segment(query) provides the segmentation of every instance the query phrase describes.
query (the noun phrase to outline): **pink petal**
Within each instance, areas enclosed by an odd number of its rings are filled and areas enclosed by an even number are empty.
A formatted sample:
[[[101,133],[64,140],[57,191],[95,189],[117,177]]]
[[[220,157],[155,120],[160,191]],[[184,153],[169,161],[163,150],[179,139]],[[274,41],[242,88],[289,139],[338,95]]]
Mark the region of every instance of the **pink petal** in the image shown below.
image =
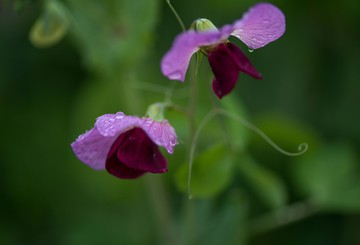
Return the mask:
[[[105,169],[105,163],[107,156],[109,150],[115,139],[111,137],[105,137],[99,133],[99,132],[95,127],[89,131],[79,136],[76,141],[71,144],[72,149],[79,160],[93,168],[93,169],[98,170]]]
[[[171,80],[175,80],[184,81],[186,72],[190,61],[191,56],[203,46],[207,46],[216,44],[226,40],[233,31],[233,27],[229,26],[225,26],[218,31],[200,32],[190,31],[179,34],[173,43],[173,44],[170,50],[166,53],[161,62],[161,70],[163,74]]]
[[[165,148],[172,155],[174,148],[178,142],[177,141],[177,137],[174,128],[169,124],[167,120],[160,122],[155,121],[149,118],[140,118],[131,116],[127,116],[120,112],[116,114],[107,114],[102,116],[98,118],[95,125],[101,134],[106,137],[110,137],[117,136],[121,133],[135,127],[139,127],[143,129],[154,143]]]
[[[121,112],[114,114],[106,114],[98,118],[93,129],[79,136],[71,145],[74,152],[78,159],[96,170],[105,169],[105,163],[109,151],[114,142],[120,134],[135,127],[139,127],[143,129],[154,143],[165,148],[171,155],[177,142],[177,138],[174,128],[165,120],[159,122],[146,118],[142,118],[127,116]]]
[[[252,7],[249,11],[245,13],[242,19],[235,22],[234,25],[234,30],[231,35],[235,36],[245,43],[249,48],[254,49],[260,48],[277,39],[282,36],[285,31],[285,17],[283,13],[278,8],[271,4],[267,3],[259,3]]]

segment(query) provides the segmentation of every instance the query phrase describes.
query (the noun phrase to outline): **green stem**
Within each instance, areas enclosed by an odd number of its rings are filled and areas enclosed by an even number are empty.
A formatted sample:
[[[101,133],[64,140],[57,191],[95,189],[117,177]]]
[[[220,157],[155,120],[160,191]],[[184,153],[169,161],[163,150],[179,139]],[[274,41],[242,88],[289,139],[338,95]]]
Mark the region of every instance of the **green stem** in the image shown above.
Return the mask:
[[[231,136],[228,131],[226,125],[225,126],[224,116],[220,114],[218,118],[219,118],[219,123],[222,130],[225,136],[226,141],[232,152],[235,148],[233,142],[230,140]],[[214,110],[218,113],[221,109],[222,108],[218,105],[218,101],[213,93],[211,83],[210,86],[208,86],[210,98],[213,106],[213,110]],[[213,77],[210,77],[210,82],[212,78]]]
[[[189,166],[188,173],[187,190],[189,199],[193,198],[192,197],[191,190],[191,178],[193,165],[193,161],[198,138],[204,126],[216,115],[216,111],[212,110],[204,117],[204,118],[200,124],[191,141],[191,144],[189,156]]]
[[[173,13],[177,19],[183,31],[187,31],[186,30],[185,26],[179,15],[175,9],[170,2],[170,0],[166,0],[166,1]]]
[[[192,62],[190,66],[190,74],[192,74],[191,79],[190,77],[189,98],[188,112],[189,128],[189,138],[190,142],[189,159],[190,159],[188,173],[188,180],[187,184],[188,198],[191,199],[190,182],[191,182],[192,160],[194,152],[193,153],[195,147],[194,144],[196,144],[195,134],[196,132],[196,108],[197,86],[197,77],[194,71],[194,63]]]
[[[150,195],[149,194],[153,206],[156,218],[160,228],[159,231],[160,236],[163,236],[164,244],[178,244],[175,234],[175,230],[173,226],[169,201],[163,184],[159,176],[155,176],[147,175],[145,178],[145,183],[149,191]]]

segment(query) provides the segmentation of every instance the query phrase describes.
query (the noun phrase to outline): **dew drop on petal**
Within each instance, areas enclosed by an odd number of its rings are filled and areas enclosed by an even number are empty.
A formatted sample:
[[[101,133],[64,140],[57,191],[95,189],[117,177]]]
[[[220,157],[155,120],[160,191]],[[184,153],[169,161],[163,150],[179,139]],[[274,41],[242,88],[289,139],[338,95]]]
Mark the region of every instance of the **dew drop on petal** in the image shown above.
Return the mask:
[[[116,119],[121,119],[125,117],[124,113],[123,112],[119,112],[117,113],[116,114]]]
[[[147,126],[151,126],[151,125],[153,122],[153,120],[149,118],[147,120],[146,118],[145,125]]]

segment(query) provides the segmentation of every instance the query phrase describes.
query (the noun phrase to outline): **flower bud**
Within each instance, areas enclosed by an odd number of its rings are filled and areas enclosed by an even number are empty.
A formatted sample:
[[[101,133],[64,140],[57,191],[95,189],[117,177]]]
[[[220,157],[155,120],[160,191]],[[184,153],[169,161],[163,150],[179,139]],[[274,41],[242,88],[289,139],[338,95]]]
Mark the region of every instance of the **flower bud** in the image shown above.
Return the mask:
[[[156,121],[160,122],[164,120],[164,115],[166,107],[167,106],[163,103],[158,102],[150,105],[147,110],[147,115],[152,119]]]
[[[204,18],[200,18],[196,20],[191,24],[191,29],[192,29],[198,32],[215,31],[217,31],[218,30],[214,24],[209,20]]]

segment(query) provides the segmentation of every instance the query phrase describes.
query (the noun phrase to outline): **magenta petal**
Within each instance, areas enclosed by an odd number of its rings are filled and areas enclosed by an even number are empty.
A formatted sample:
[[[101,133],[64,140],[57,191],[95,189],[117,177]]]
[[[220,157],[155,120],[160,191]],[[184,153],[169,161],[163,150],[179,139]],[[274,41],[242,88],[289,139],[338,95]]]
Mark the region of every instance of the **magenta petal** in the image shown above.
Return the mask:
[[[285,31],[285,17],[283,13],[275,6],[271,4],[267,3],[260,3],[255,5],[246,12],[241,20],[236,21],[233,26],[235,30],[230,34],[235,36],[245,43],[249,48],[254,49],[260,48],[277,39],[282,36]]]
[[[218,98],[221,99],[225,95],[226,95],[232,91],[238,78],[239,73],[239,69],[237,64],[234,59],[230,53],[226,44],[219,44],[214,50],[208,53],[208,57],[209,63],[211,67],[215,77],[212,84],[213,89]]]

